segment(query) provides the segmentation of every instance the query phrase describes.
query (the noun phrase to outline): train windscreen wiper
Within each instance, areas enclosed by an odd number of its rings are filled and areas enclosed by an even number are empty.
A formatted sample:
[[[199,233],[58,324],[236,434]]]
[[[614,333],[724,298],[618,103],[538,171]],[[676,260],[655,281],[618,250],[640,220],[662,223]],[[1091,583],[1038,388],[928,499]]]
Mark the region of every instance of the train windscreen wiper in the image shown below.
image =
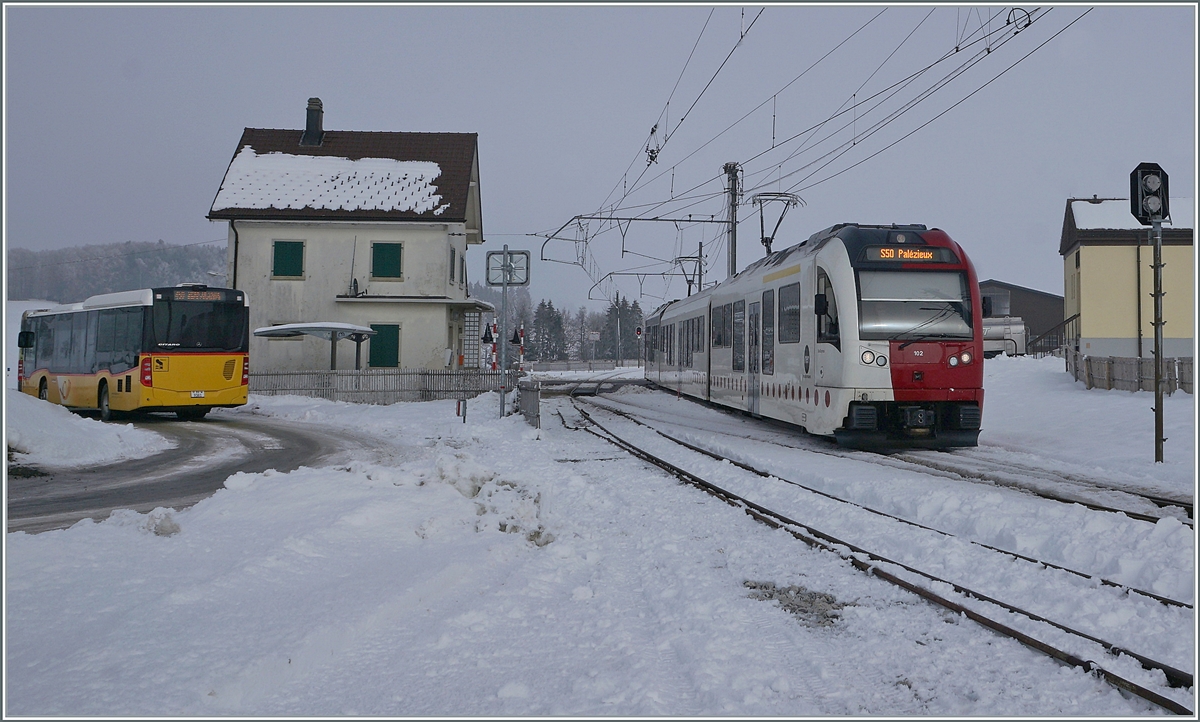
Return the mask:
[[[900,345],[898,348],[901,350],[914,343],[942,339],[951,338],[952,334],[941,333],[936,334],[929,334],[913,338]]]

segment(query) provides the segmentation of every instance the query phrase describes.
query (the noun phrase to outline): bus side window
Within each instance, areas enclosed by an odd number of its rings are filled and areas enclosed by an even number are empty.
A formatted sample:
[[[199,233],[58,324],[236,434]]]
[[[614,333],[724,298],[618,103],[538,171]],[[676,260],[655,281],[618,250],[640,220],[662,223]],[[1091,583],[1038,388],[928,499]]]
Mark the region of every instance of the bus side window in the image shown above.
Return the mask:
[[[143,319],[143,312],[141,306],[136,308],[124,309],[122,314],[126,316],[125,326],[126,331],[121,349],[123,353],[122,360],[128,369],[136,366],[142,343]]]
[[[36,360],[37,366],[32,368],[49,368],[53,358],[54,346],[54,338],[53,327],[49,318],[42,317],[37,320],[37,347]]]
[[[84,356],[84,364],[82,370],[86,373],[96,373],[100,368],[98,363],[96,351],[98,332],[98,311],[89,311],[86,315],[86,342]]]
[[[104,309],[99,312],[96,347],[97,365],[99,369],[107,369],[112,365],[113,359],[112,354],[117,310],[111,309]]]
[[[71,350],[71,317],[68,313],[54,317],[53,323],[55,343],[51,368],[55,373],[67,373]]]

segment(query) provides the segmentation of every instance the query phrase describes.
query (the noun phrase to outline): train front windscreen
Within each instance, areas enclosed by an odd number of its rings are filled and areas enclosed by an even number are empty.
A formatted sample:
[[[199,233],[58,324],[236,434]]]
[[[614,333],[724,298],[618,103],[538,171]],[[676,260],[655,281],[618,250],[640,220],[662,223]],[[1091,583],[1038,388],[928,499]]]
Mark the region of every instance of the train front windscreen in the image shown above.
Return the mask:
[[[865,340],[946,339],[969,339],[973,337],[969,287],[966,274],[958,271],[888,271],[858,270],[858,281],[860,321],[860,337]]]

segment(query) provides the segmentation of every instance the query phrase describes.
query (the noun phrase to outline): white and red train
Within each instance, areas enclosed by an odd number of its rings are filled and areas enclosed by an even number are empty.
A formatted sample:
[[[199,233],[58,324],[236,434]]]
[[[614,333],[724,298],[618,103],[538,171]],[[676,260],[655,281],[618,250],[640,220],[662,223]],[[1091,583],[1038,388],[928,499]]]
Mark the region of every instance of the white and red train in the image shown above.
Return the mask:
[[[974,266],[958,244],[943,231],[919,225],[885,226],[841,224],[819,232],[798,245],[770,254],[721,284],[660,307],[646,321],[646,378],[656,385],[709,402],[794,424],[813,434],[834,436],[840,444],[861,449],[975,447],[982,420],[983,340],[982,303]]]

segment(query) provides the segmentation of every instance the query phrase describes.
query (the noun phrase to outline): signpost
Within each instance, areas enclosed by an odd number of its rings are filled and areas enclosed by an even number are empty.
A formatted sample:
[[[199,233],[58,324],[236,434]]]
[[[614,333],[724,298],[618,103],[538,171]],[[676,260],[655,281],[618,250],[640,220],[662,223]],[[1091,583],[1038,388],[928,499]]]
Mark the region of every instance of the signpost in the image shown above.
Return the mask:
[[[530,251],[510,251],[506,243],[501,252],[488,252],[486,256],[486,283],[490,286],[502,286],[501,325],[499,331],[499,339],[507,338],[507,294],[509,285],[529,285]],[[504,418],[507,389],[506,383],[507,375],[507,344],[500,342],[500,356],[501,378],[500,392],[501,401],[500,416]]]
[[[1158,164],[1145,162],[1138,165],[1130,174],[1130,191],[1131,213],[1143,225],[1152,225],[1154,241],[1153,263],[1154,275],[1154,320],[1152,324],[1154,328],[1155,392],[1155,463],[1163,462],[1164,427],[1163,416],[1163,370],[1162,327],[1164,323],[1162,316],[1162,272],[1163,264],[1161,260],[1162,234],[1162,220],[1169,217],[1168,175]]]

